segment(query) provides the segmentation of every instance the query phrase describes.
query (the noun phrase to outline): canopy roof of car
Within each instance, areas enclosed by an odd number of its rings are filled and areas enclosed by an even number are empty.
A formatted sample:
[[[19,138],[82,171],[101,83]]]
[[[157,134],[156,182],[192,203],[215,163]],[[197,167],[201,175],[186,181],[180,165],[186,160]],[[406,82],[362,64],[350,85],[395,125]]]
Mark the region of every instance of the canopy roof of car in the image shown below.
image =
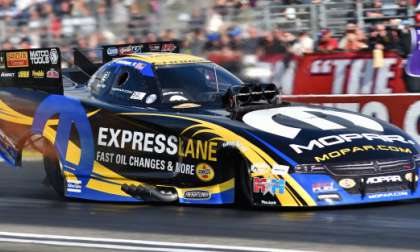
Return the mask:
[[[141,53],[126,55],[131,58],[140,60],[149,63],[156,65],[172,65],[176,64],[197,63],[208,63],[212,62],[208,60],[203,58],[191,55],[186,54],[174,53],[153,52],[151,53]]]

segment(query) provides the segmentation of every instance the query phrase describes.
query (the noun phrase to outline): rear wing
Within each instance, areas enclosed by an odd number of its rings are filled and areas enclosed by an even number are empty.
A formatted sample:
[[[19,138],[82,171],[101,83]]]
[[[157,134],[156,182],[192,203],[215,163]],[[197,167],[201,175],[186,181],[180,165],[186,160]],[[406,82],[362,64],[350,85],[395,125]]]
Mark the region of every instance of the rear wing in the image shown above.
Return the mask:
[[[27,88],[44,91],[53,94],[63,94],[63,83],[61,65],[61,54],[59,48],[52,48],[25,49],[13,50],[6,50],[0,51],[0,87],[8,87]]]
[[[139,43],[130,44],[112,45],[107,45],[103,46],[102,51],[102,55],[103,63],[108,62],[116,58],[122,57],[133,53],[156,52],[163,52],[180,53],[180,45],[179,41],[161,41],[163,42]]]
[[[70,72],[66,73],[71,79],[78,83],[87,82],[88,78],[93,75],[96,71],[100,67],[104,64],[117,58],[123,57],[129,54],[137,53],[154,52],[163,52],[180,53],[180,41],[161,41],[159,42],[139,43],[111,45],[105,45],[100,48],[89,51],[95,55],[100,55],[102,59],[98,59],[94,61],[90,58],[86,56],[86,51],[79,49],[75,48],[73,52],[74,61],[74,65],[82,71]]]

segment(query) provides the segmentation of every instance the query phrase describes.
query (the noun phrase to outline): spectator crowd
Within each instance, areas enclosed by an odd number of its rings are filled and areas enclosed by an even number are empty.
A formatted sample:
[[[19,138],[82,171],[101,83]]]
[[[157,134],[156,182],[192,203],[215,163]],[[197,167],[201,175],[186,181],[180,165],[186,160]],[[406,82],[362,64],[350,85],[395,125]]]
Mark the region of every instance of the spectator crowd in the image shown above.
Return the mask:
[[[262,4],[287,6],[278,10],[288,18],[298,15],[299,8],[288,8],[287,5],[296,6],[303,4],[319,5],[325,3],[344,2],[331,0],[274,0],[270,1],[258,0],[220,0],[208,1],[210,6],[203,6],[202,2],[190,8],[182,20],[186,22],[186,28],[181,29],[171,28],[164,28],[158,31],[154,28],[167,13],[163,13],[169,4],[176,5],[179,0],[66,0],[0,0],[0,35],[1,49],[59,46],[70,59],[71,48],[96,48],[103,44],[145,42],[176,39],[182,41],[184,50],[192,54],[205,56],[234,68],[231,64],[237,62],[245,55],[254,55],[261,57],[279,54],[286,55],[300,55],[313,52],[354,51],[379,49],[386,50],[395,50],[406,56],[409,49],[409,28],[413,23],[408,11],[413,2],[406,0],[391,0],[396,9],[389,16],[390,10],[384,7],[385,0],[362,1],[358,0],[347,0],[350,4],[363,6],[365,19],[363,26],[353,18],[354,11],[347,14],[348,21],[344,33],[338,33],[324,26],[316,35],[310,30],[291,31],[282,29],[280,25],[267,30],[254,25],[236,22],[231,18],[248,11],[252,11]],[[94,52],[91,56],[97,56]]]

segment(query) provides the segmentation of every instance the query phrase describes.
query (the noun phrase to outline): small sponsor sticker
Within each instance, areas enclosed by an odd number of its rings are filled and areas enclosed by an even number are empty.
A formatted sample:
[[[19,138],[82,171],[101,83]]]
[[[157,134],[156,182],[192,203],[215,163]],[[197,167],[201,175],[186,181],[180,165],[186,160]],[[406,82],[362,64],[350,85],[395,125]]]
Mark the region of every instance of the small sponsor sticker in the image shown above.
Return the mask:
[[[19,71],[18,74],[18,78],[29,78],[30,76],[30,72],[28,71]]]
[[[408,196],[408,192],[406,191],[399,191],[395,192],[386,192],[371,194],[368,195],[368,198],[371,199],[387,198],[392,197],[401,197]]]
[[[15,73],[13,72],[1,72],[0,77],[5,78],[13,78],[15,77]]]
[[[275,175],[283,175],[288,174],[289,168],[289,166],[283,165],[274,165],[272,169],[271,173]]]
[[[343,188],[348,189],[353,188],[356,184],[355,180],[350,178],[344,178],[339,181],[339,185]]]
[[[49,69],[51,70],[47,71],[47,78],[49,78],[58,79],[59,77],[59,72],[54,69]]]
[[[177,102],[188,101],[188,99],[181,95],[174,95],[170,97],[169,101],[172,102]]]
[[[285,192],[285,188],[286,184],[285,180],[281,179],[271,179],[254,177],[253,180],[253,192],[256,193],[262,193],[263,195],[267,194],[267,193],[272,195],[279,194],[284,194]]]
[[[57,49],[53,48],[50,51],[50,58],[51,64],[55,64],[54,65],[58,63],[59,57],[59,55]]]
[[[32,77],[35,78],[44,78],[45,76],[45,72],[42,70],[32,70]]]
[[[111,56],[112,57],[117,56],[118,54],[118,48],[114,47],[110,47],[108,48],[107,49],[107,55]]]
[[[67,184],[66,189],[67,192],[77,193],[81,193],[82,185],[81,181],[80,181],[76,179],[71,179],[73,180],[67,180]]]
[[[157,99],[157,95],[156,94],[152,94],[147,97],[145,102],[147,103],[145,104],[150,104],[154,103]]]
[[[49,50],[30,50],[29,52],[30,56],[31,64],[36,65],[46,65],[50,64],[50,55]]]
[[[215,173],[212,167],[209,165],[205,163],[201,163],[196,166],[196,175],[201,181],[208,182],[214,179],[215,175]]]
[[[135,100],[139,100],[139,101],[143,100],[144,96],[145,98],[146,93],[144,92],[142,92],[134,91],[130,98],[130,99]]]
[[[203,190],[194,190],[190,191],[186,191],[184,194],[184,198],[189,199],[199,199],[197,200],[210,199],[211,197],[211,196],[210,192]]]
[[[319,182],[312,184],[312,191],[315,193],[320,193],[336,191],[337,190],[334,186],[334,183],[332,182]]]
[[[28,53],[27,51],[17,51],[13,52],[6,52],[6,59],[7,67],[12,68],[27,67],[29,66],[29,62]]]
[[[161,48],[161,51],[164,52],[171,52],[175,51],[176,47],[177,48],[175,44],[173,43],[164,43]]]

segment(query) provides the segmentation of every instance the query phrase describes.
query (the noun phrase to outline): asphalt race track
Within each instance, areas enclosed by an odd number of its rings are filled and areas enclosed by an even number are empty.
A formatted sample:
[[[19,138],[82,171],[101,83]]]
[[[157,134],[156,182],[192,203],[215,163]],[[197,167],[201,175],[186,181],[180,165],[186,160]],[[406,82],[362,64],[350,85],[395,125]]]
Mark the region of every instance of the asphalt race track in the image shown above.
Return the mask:
[[[0,251],[105,251],[129,250],[136,251],[279,251],[413,251],[420,249],[420,202],[411,202],[363,207],[315,210],[242,210],[231,206],[217,207],[117,204],[59,200],[53,191],[41,183],[44,177],[42,163],[35,161],[27,161],[22,169],[14,170],[0,163]]]

